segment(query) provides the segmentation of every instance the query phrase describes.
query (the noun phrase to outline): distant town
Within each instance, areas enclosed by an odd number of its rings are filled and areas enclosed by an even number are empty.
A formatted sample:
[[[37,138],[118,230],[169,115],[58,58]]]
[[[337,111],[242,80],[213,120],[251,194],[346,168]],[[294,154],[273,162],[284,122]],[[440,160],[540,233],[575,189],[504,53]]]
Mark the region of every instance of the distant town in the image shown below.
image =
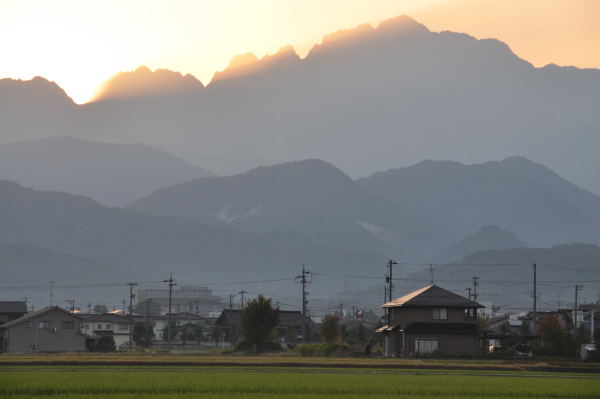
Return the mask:
[[[303,345],[329,341],[347,345],[348,353],[376,356],[396,357],[466,356],[470,357],[497,356],[531,358],[540,354],[588,359],[596,358],[600,316],[600,302],[586,303],[577,301],[581,286],[574,286],[575,308],[540,309],[537,294],[537,282],[534,274],[532,308],[525,312],[505,312],[499,307],[488,308],[479,302],[479,277],[475,276],[464,296],[433,283],[410,292],[395,293],[392,272],[397,262],[390,260],[385,278],[384,301],[375,308],[333,306],[319,317],[311,313],[311,302],[308,298],[308,287],[312,273],[304,269],[297,278],[300,289],[300,310],[287,310],[268,299],[269,305],[278,316],[269,340],[283,350]],[[184,351],[215,350],[234,351],[245,339],[242,318],[256,317],[247,309],[256,299],[243,290],[225,299],[214,294],[208,286],[178,284],[172,275],[164,281],[166,288],[137,288],[137,282],[127,283],[130,293],[129,302],[123,300],[123,307],[110,309],[104,304],[89,304],[82,309],[74,300],[67,301],[70,306],[62,307],[54,304],[37,310],[32,309],[26,301],[0,301],[0,353],[105,352],[158,349]],[[332,322],[336,332],[329,338],[328,331]]]

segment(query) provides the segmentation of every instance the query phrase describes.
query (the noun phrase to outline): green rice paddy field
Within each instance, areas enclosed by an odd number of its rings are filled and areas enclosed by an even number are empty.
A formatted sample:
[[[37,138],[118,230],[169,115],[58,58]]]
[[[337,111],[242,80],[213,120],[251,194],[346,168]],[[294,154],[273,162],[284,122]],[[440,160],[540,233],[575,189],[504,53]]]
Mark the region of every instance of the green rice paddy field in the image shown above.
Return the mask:
[[[597,374],[584,375],[517,372],[511,375],[503,374],[472,375],[398,371],[333,369],[325,370],[313,370],[284,368],[263,370],[227,367],[216,369],[183,369],[179,368],[143,369],[131,366],[112,369],[76,367],[68,369],[49,366],[39,366],[30,369],[20,368],[0,369],[0,398],[59,398],[63,399],[177,398],[489,398],[600,398],[600,381]]]

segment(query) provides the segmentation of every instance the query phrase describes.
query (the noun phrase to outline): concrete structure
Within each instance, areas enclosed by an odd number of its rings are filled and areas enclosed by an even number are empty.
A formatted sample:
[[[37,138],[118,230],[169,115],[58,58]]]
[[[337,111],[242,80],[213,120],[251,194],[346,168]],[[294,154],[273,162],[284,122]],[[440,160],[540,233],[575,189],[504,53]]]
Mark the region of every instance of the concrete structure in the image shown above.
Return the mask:
[[[42,309],[36,312],[30,313],[0,326],[0,351],[7,353],[65,352],[85,351],[87,338],[81,330],[81,322],[78,317],[65,310],[55,306]]]
[[[0,301],[0,325],[19,318],[23,316],[27,313],[27,305],[25,301]]]
[[[101,336],[106,335],[112,336],[115,342],[115,346],[117,350],[128,348],[129,341],[130,327],[133,328],[133,323],[129,318],[112,313],[104,313],[102,314],[81,314],[77,315],[83,320],[83,329],[85,334],[90,336],[95,335]]]
[[[382,305],[388,312],[389,324],[376,331],[385,335],[385,355],[390,356],[411,356],[475,354],[485,350],[484,331],[477,323],[477,309],[484,306],[435,285],[430,285],[415,291]]]
[[[180,313],[187,312],[196,314],[201,316],[208,317],[211,312],[219,311],[224,307],[220,297],[214,296],[208,287],[204,286],[182,285],[184,286],[177,286],[172,290],[171,307],[171,313]],[[163,289],[138,289],[136,293],[136,305],[142,305],[151,302],[160,305],[161,309],[161,313],[168,313],[169,295],[169,288]]]

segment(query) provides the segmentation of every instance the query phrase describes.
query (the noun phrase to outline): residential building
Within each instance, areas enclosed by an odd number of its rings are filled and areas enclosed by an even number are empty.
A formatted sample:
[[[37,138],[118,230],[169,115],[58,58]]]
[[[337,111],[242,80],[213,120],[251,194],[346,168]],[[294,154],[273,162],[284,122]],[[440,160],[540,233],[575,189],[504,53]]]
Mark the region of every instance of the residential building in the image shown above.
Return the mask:
[[[387,310],[388,324],[375,331],[385,335],[385,355],[390,356],[417,356],[438,354],[443,355],[477,354],[485,349],[485,330],[479,327],[477,320],[477,310],[484,307],[478,303],[435,285],[429,285],[382,305]]]
[[[486,321],[486,325],[488,341],[488,347],[490,351],[495,351],[504,348],[506,349],[510,348],[522,352],[529,352],[531,343],[534,340],[539,336],[533,335],[528,325],[523,320],[519,320],[515,315],[506,314],[501,316],[491,318]]]
[[[77,315],[83,320],[83,330],[86,335],[95,335],[102,336],[107,335],[113,337],[115,344],[117,350],[128,348],[129,342],[130,328],[133,328],[133,321],[127,317],[122,316],[114,313],[104,313],[100,314],[81,314]]]
[[[522,323],[527,326],[526,328],[533,333],[534,332],[539,336],[539,329],[540,325],[544,319],[549,316],[556,316],[562,328],[567,331],[571,331],[574,329],[573,314],[572,310],[568,309],[558,309],[560,310],[546,311],[539,311],[535,312],[535,318],[534,316],[534,312],[529,312],[525,315],[518,318]],[[534,318],[535,320],[535,327],[534,324]]]
[[[171,324],[174,328],[172,334],[172,338],[176,340],[178,332],[187,326],[200,326],[204,329],[205,328],[204,324],[205,318],[189,312],[184,312],[180,313],[172,313],[170,317]],[[158,316],[152,316],[149,318],[154,324],[154,330],[155,338],[159,340],[163,339],[163,333],[168,324],[169,316],[167,315],[162,315]]]
[[[45,308],[33,313],[29,313],[21,317],[0,325],[0,352],[15,353],[58,352],[73,352],[84,351],[91,338],[85,335],[81,330],[81,322],[79,318],[71,313],[57,306]]]
[[[207,286],[184,285],[182,286],[177,286],[171,292],[171,313],[178,313],[187,312],[196,314],[201,316],[208,317],[211,312],[220,311],[223,307],[222,301],[220,297],[213,295],[211,290]],[[158,304],[161,308],[161,313],[169,313],[169,289],[164,289],[138,289],[136,293],[136,305],[149,303]]]
[[[0,301],[0,325],[19,318],[23,316],[27,313],[27,305],[25,301]]]

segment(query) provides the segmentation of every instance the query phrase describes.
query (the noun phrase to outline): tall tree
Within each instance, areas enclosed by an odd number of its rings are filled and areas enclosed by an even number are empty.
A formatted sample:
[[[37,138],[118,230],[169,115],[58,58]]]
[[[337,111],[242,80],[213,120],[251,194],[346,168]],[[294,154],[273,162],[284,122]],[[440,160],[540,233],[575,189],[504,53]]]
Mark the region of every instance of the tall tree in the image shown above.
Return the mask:
[[[136,323],[133,332],[133,339],[135,343],[138,347],[147,348],[152,346],[152,343],[155,336],[153,326],[149,323]]]
[[[324,342],[329,344],[338,342],[340,338],[341,332],[341,328],[339,322],[339,317],[335,315],[326,315],[323,320],[321,325],[320,330],[321,337]]]
[[[270,336],[279,322],[279,311],[272,306],[272,300],[260,295],[258,297],[248,302],[241,315],[241,326],[242,334],[247,345],[251,346],[254,352],[260,352],[264,350]]]

